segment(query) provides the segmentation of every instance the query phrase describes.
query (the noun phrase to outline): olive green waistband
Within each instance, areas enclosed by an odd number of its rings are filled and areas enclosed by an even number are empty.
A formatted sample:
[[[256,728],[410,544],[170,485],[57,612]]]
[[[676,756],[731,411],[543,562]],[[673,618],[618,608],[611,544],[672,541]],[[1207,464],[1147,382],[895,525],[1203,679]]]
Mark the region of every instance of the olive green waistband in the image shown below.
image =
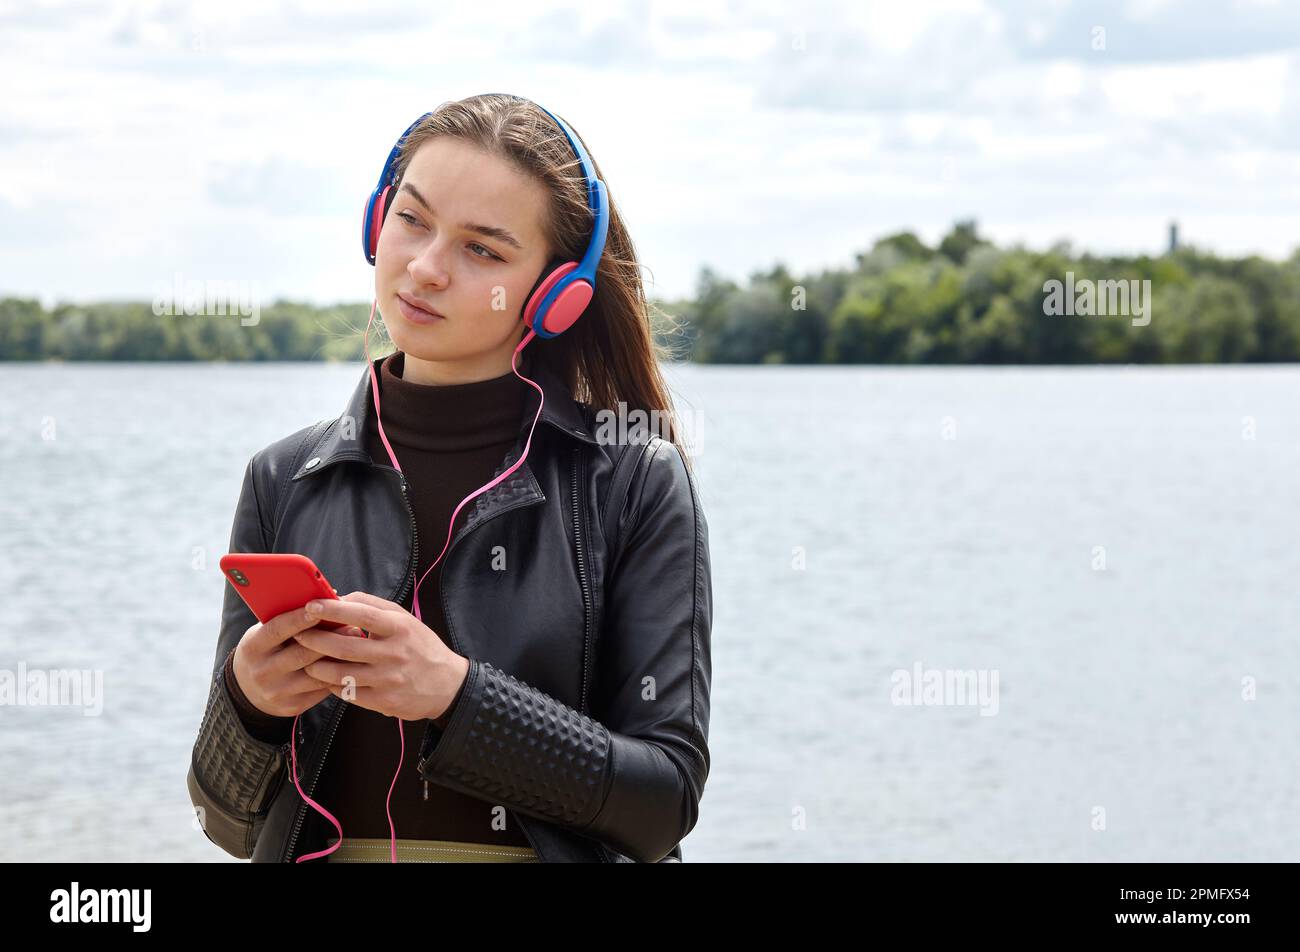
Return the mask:
[[[456,863],[527,862],[541,862],[540,858],[531,847],[425,839],[398,838],[396,842],[396,862]],[[392,863],[392,841],[387,838],[362,838],[344,837],[339,848],[324,858],[328,862],[375,863]],[[329,837],[326,846],[330,847],[340,842],[339,837]]]

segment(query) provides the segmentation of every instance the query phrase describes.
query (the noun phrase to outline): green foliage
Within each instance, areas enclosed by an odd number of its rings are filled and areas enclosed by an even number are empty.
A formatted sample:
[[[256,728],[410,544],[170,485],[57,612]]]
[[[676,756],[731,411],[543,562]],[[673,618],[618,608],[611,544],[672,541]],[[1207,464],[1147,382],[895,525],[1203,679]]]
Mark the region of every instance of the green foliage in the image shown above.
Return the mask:
[[[1286,261],[1218,258],[1188,246],[1165,256],[1105,257],[1076,252],[1064,241],[1044,251],[996,247],[979,235],[974,221],[961,221],[932,249],[909,231],[886,236],[855,257],[852,268],[794,277],[782,263],[750,275],[743,286],[704,268],[692,299],[652,303],[651,331],[675,358],[712,363],[1177,363],[1300,361],[1300,249]],[[361,360],[369,304],[316,307],[282,300],[262,309],[256,321],[238,315],[155,315],[152,303],[59,304],[47,312],[36,299],[0,298],[0,360]],[[1076,286],[1150,281],[1145,325],[1134,310],[1120,314],[1050,313],[1048,282],[1064,282],[1068,273]],[[383,353],[387,346],[381,332],[372,332],[372,353]]]
[[[996,247],[979,236],[974,221],[958,222],[933,250],[908,231],[888,236],[855,257],[853,269],[795,279],[781,267],[753,276],[743,288],[704,270],[696,300],[681,309],[694,335],[693,359],[706,362],[791,363],[1108,363],[1300,361],[1300,250],[1286,261],[1220,259],[1188,247],[1166,256],[1104,257],[1075,253],[1067,242],[1043,251]],[[1131,300],[1125,311],[1049,314],[1047,282],[1063,282],[1069,272],[1076,287],[1089,282],[1100,299],[1124,281],[1122,301],[1132,289],[1143,295],[1144,307]],[[804,310],[791,303],[802,298]]]
[[[322,308],[280,300],[253,313],[201,314],[155,314],[152,302],[104,302],[86,305],[61,303],[46,312],[36,300],[0,298],[0,360],[127,360],[136,361],[357,360],[364,359],[363,333],[369,313],[369,304],[343,305]],[[372,353],[384,352],[381,336],[372,330]]]
[[[971,252],[976,248],[987,243],[977,235],[977,227],[974,220],[956,222],[951,232],[941,240],[938,249],[939,253],[959,265],[964,263]]]

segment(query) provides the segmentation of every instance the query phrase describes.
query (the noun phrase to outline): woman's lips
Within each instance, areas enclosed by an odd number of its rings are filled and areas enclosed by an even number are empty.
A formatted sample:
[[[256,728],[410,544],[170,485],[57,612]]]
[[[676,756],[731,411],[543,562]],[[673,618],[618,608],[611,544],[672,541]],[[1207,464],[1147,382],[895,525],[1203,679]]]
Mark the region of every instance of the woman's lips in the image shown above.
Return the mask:
[[[415,305],[399,293],[397,297],[400,311],[403,317],[413,323],[423,325],[436,323],[446,320],[443,316],[424,310],[422,306]]]

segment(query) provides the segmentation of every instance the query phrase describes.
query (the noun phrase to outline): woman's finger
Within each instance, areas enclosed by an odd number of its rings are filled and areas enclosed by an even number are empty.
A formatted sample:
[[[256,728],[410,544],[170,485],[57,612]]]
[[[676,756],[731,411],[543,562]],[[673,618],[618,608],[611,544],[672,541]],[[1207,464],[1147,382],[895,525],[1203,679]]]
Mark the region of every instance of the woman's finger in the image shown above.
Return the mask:
[[[405,612],[396,612],[357,600],[315,599],[305,607],[314,618],[339,622],[365,629],[373,636],[388,637],[398,634],[410,616]]]
[[[303,669],[305,673],[320,683],[341,687],[345,686],[345,679],[351,678],[355,686],[373,686],[374,667],[369,665],[355,664],[332,660],[323,659],[308,666],[311,670]]]
[[[355,591],[341,597],[348,600],[370,605],[383,610],[394,611],[406,614],[406,610],[401,606],[393,602],[363,591]]]
[[[296,636],[288,640],[285,645],[271,655],[267,662],[268,669],[275,674],[282,676],[301,669],[312,662],[324,656],[324,652],[313,649],[298,641]]]
[[[247,647],[263,654],[272,653],[299,631],[313,627],[318,623],[318,617],[306,613],[304,609],[295,609],[276,616],[263,623],[249,640]]]
[[[285,694],[290,702],[303,695],[329,688],[326,682],[314,677],[304,670],[295,672],[288,680]]]
[[[299,645],[328,658],[359,663],[374,663],[377,659],[377,645],[369,639],[325,630],[318,628],[298,633],[294,638]]]

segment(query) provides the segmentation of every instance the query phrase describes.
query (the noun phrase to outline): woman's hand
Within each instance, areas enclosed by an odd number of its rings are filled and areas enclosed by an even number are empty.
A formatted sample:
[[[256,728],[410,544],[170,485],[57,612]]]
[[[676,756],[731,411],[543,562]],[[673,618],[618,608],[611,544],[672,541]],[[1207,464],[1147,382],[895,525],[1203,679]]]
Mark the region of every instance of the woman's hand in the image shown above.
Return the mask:
[[[258,709],[272,716],[293,717],[314,706],[331,693],[328,685],[324,685],[304,669],[322,657],[320,653],[292,639],[316,625],[319,619],[302,609],[295,609],[249,627],[236,646],[232,663],[235,678],[245,697]]]
[[[293,635],[301,645],[326,656],[305,667],[306,674],[328,684],[330,692],[369,709],[405,720],[436,719],[447,711],[468,675],[469,661],[446,646],[439,635],[398,604],[363,592],[351,592],[338,600],[320,599],[306,607],[319,603],[311,618],[341,622],[355,627],[338,632],[317,628]],[[360,628],[370,632],[370,638],[361,637]]]

